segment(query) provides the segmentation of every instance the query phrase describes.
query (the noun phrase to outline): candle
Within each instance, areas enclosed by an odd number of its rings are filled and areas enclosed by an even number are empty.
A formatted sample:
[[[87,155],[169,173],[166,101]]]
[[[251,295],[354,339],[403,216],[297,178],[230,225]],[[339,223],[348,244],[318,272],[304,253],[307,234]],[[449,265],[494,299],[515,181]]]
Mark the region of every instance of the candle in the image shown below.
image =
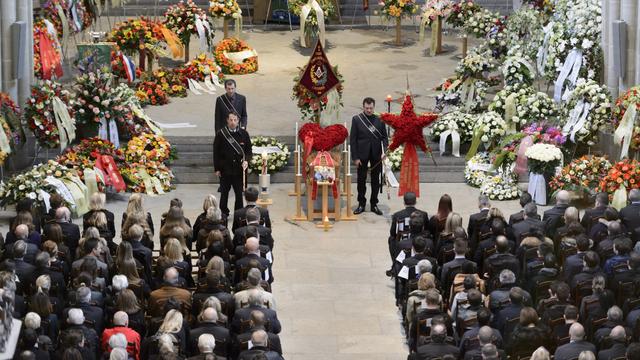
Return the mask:
[[[350,145],[348,145],[347,156],[347,167],[348,171],[347,175],[350,176],[351,176],[351,167],[350,165],[351,149]]]
[[[345,138],[344,147],[345,150],[347,146],[347,138]],[[344,127],[348,129],[347,126],[347,122],[345,121],[344,123]]]
[[[261,155],[263,164],[262,165],[262,173],[263,175],[267,173],[267,164],[268,154],[265,152],[264,151]]]
[[[389,93],[386,98],[386,100],[388,107],[388,111],[390,114],[391,104],[391,103],[393,99],[391,95]]]
[[[296,175],[300,176],[301,174],[301,160],[302,156],[299,145],[296,148],[297,153],[298,151],[298,162],[297,166],[298,170]]]
[[[298,148],[298,121],[296,121],[295,126],[295,135],[294,133],[295,141],[295,149],[297,152]]]

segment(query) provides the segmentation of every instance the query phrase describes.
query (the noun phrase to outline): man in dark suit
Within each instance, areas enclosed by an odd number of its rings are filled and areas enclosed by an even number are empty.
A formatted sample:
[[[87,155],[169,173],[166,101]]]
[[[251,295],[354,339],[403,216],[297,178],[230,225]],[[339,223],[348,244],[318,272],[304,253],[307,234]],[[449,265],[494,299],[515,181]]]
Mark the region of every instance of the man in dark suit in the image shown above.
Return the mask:
[[[619,211],[619,216],[622,223],[627,230],[632,233],[632,240],[635,242],[640,240],[640,233],[638,232],[640,225],[640,189],[632,189],[629,193],[629,198],[630,204]]]
[[[390,277],[393,275],[392,269],[398,252],[397,243],[402,239],[397,235],[402,233],[403,237],[409,237],[409,223],[411,214],[417,211],[424,214],[425,221],[422,223],[425,224],[428,218],[426,212],[419,210],[415,207],[417,200],[415,192],[406,192],[403,197],[405,208],[396,212],[392,216],[392,221],[390,229],[390,235],[388,238],[388,243],[391,260],[391,268],[386,271],[386,275]]]
[[[596,347],[588,341],[584,340],[585,336],[585,331],[583,326],[579,323],[573,323],[569,330],[570,342],[557,348],[554,354],[554,360],[567,360],[576,359],[582,351],[590,351],[596,355]]]
[[[488,326],[484,326],[479,329],[478,333],[479,347],[471,350],[464,353],[464,360],[472,360],[483,359],[484,347],[488,345],[492,345],[495,349],[498,354],[499,359],[507,359],[505,352],[496,348],[494,343],[495,339],[493,334],[493,330]]]
[[[448,289],[450,286],[455,274],[451,273],[452,270],[461,268],[464,263],[470,262],[474,264],[474,272],[478,271],[477,270],[477,264],[474,263],[466,258],[465,255],[467,251],[467,246],[466,242],[462,239],[456,239],[454,245],[454,249],[455,255],[454,259],[446,263],[442,266],[440,278],[440,283],[443,289]]]
[[[446,343],[447,330],[445,325],[437,324],[431,328],[430,338],[431,342],[417,348],[417,352],[409,355],[408,360],[421,360],[425,359],[439,358],[445,355],[450,354],[457,358],[460,350],[455,346]]]
[[[627,349],[626,344],[626,332],[623,326],[615,326],[611,331],[609,337],[612,342],[612,346],[605,350],[601,350],[597,355],[597,359],[604,360],[611,360],[615,359],[624,358]]]
[[[273,281],[273,276],[271,268],[271,264],[268,259],[261,257],[258,238],[250,237],[245,241],[245,255],[236,261],[235,281],[233,282],[236,284],[243,280],[241,277],[242,269],[247,269],[252,261],[256,261],[260,264],[260,269],[263,273],[263,278],[271,284]]]
[[[192,340],[197,344],[197,350],[194,348],[190,349],[198,354],[188,358],[188,360],[225,360],[229,359],[225,356],[220,356],[217,354],[218,348],[216,345],[218,338],[208,333],[204,333],[197,338]]]
[[[381,184],[382,162],[385,150],[388,145],[388,139],[385,125],[382,122],[374,113],[375,99],[368,97],[363,100],[363,112],[356,115],[352,118],[350,137],[351,154],[352,160],[357,168],[357,174],[358,206],[354,213],[357,214],[364,212],[366,201],[366,185],[367,173],[371,170],[371,192],[370,201],[371,211],[378,215],[382,215],[382,211],[377,207],[379,193]]]
[[[17,292],[20,294],[26,294],[32,281],[34,281],[33,274],[36,269],[35,266],[29,263],[24,260],[27,250],[27,243],[22,240],[18,240],[13,244],[12,249],[13,261],[15,265],[15,273],[19,281],[16,283],[17,287]]]
[[[243,246],[248,237],[248,229],[254,226],[259,236],[260,244],[267,247],[269,251],[272,251],[274,246],[274,242],[271,229],[263,225],[260,225],[260,211],[256,208],[252,208],[246,211],[246,225],[240,227],[234,231],[233,243],[235,247]]]
[[[229,330],[217,323],[218,317],[216,310],[211,307],[202,311],[202,315],[200,320],[195,328],[191,329],[189,333],[190,345],[188,348],[193,356],[198,354],[197,347],[199,337],[204,334],[210,334],[214,336],[216,341],[222,345],[218,345],[213,351],[218,355],[226,357],[230,356],[231,340]]]
[[[563,316],[564,322],[556,325],[551,329],[552,333],[553,339],[556,345],[562,345],[566,343],[569,336],[569,329],[573,324],[578,322],[579,314],[579,309],[575,306],[571,305],[567,305],[564,310]]]
[[[143,265],[144,269],[144,274],[138,274],[144,277],[147,284],[151,284],[152,278],[152,251],[141,243],[144,236],[144,231],[142,227],[138,224],[134,224],[129,228],[128,233],[128,240],[131,244],[132,249],[133,257],[137,260]]]
[[[232,187],[234,191],[235,199],[234,211],[243,208],[243,200],[242,196],[243,188],[246,184],[246,171],[248,167],[248,162],[252,157],[252,149],[250,136],[246,131],[238,126],[238,115],[232,112],[228,114],[227,121],[227,125],[219,130],[216,134],[213,149],[215,174],[220,178],[220,183],[219,192],[221,192],[220,203],[220,209],[227,218],[230,212],[228,206],[228,196]]]
[[[70,222],[71,220],[71,215],[70,210],[66,207],[62,206],[56,210],[55,217],[55,221],[61,228],[63,235],[63,242],[69,247],[71,258],[75,258],[76,251],[80,238],[80,233],[79,226]]]
[[[251,339],[251,335],[256,331],[261,330],[266,332],[268,337],[268,346],[269,350],[274,351],[281,355],[282,355],[282,350],[280,338],[277,334],[267,331],[265,327],[265,317],[263,313],[259,311],[252,311],[251,314],[250,328],[242,334],[238,334],[233,345],[233,354],[236,356],[241,353],[244,346]]]
[[[523,220],[512,225],[512,230],[517,247],[519,246],[524,234],[531,234],[535,230],[544,231],[544,224],[537,213],[537,207],[532,201],[524,206],[523,215]]]
[[[513,327],[508,329],[507,330],[508,320],[519,318],[521,309],[525,306],[523,305],[524,297],[524,293],[522,289],[518,287],[512,287],[509,292],[510,303],[497,312],[496,316],[493,318],[491,327],[499,330],[501,334],[508,338],[513,330]]]
[[[595,202],[595,206],[592,208],[586,209],[583,216],[581,220],[581,224],[584,228],[587,234],[590,232],[592,225],[604,216],[604,212],[609,204],[609,200],[607,192],[601,192],[596,195]]]
[[[233,218],[232,233],[236,231],[237,229],[247,225],[246,213],[248,209],[256,208],[260,211],[260,217],[259,224],[271,229],[271,222],[268,209],[260,207],[256,204],[259,196],[259,190],[255,187],[248,187],[244,193],[245,200],[246,202],[246,206],[238,210],[234,211]]]
[[[248,298],[249,302],[249,306],[241,309],[237,309],[233,317],[233,319],[230,325],[230,329],[233,334],[240,334],[244,332],[243,323],[249,323],[252,311],[259,311],[264,314],[265,324],[268,324],[267,329],[276,334],[280,333],[281,329],[281,325],[279,320],[275,311],[264,307],[262,295],[258,290],[251,290]]]
[[[480,195],[478,198],[478,204],[479,212],[471,215],[470,216],[467,228],[467,234],[470,240],[470,246],[472,253],[476,253],[475,252],[478,242],[478,236],[477,232],[481,226],[481,225],[485,223],[491,205],[489,199],[486,195]]]
[[[91,328],[95,330],[97,334],[101,334],[104,329],[104,313],[102,308],[90,305],[91,299],[91,290],[85,286],[81,286],[76,292],[76,302],[75,308],[79,308],[84,315],[85,320]],[[69,315],[69,310],[72,308],[66,308],[63,313],[63,322],[66,322]]]
[[[473,326],[463,334],[459,342],[460,346],[460,353],[464,354],[469,351],[480,347],[478,342],[474,341],[478,336],[479,329],[485,326],[489,326],[492,314],[487,308],[483,307],[477,311],[477,325]],[[491,328],[493,335],[493,342],[497,347],[502,348],[503,346],[503,339],[501,333],[496,328]]]
[[[569,206],[569,194],[566,190],[562,190],[557,193],[556,198],[556,205],[552,208],[544,212],[542,222],[543,220],[545,231],[545,235],[550,238],[554,239],[558,228],[565,225],[564,218],[564,214],[566,210]]]
[[[228,79],[224,81],[225,93],[216,99],[215,110],[215,131],[216,137],[219,131],[227,125],[228,114],[232,113],[237,114],[239,121],[239,127],[246,130],[247,124],[246,97],[237,93],[236,92],[236,82],[232,79]]]
[[[511,226],[524,220],[525,211],[525,207],[528,203],[532,203],[532,199],[531,195],[527,192],[523,192],[520,197],[519,202],[521,206],[523,209],[520,211],[509,216],[509,226]],[[536,214],[536,218],[539,220],[540,219],[539,215]]]
[[[24,261],[34,265],[35,258],[39,251],[38,247],[33,243],[28,240],[28,235],[29,233],[28,226],[24,224],[21,224],[16,227],[14,234],[16,235],[15,240],[22,240],[26,245],[26,251],[23,257]],[[6,244],[6,257],[10,258],[14,257],[13,252],[15,241],[10,244]]]
[[[507,238],[500,234],[496,239],[496,252],[487,258],[483,266],[485,273],[489,275],[489,279],[493,279],[499,275],[502,270],[509,269],[518,277],[520,273],[521,266],[516,256],[510,253],[510,244]]]
[[[565,259],[563,267],[563,277],[566,282],[568,282],[577,274],[581,272],[584,266],[584,257],[585,253],[589,250],[591,244],[589,238],[585,236],[578,236],[576,239],[576,243],[577,253],[569,256]]]
[[[283,360],[283,357],[275,351],[269,349],[268,338],[268,334],[263,330],[256,330],[251,336],[252,348],[244,351],[238,356],[238,360],[251,360],[256,359],[279,360]],[[258,356],[263,355],[263,358]]]
[[[35,281],[40,275],[45,275],[49,276],[51,284],[51,290],[49,293],[50,296],[54,296],[60,299],[64,299],[66,287],[64,276],[62,272],[52,270],[50,267],[51,262],[49,253],[42,251],[36,257],[35,265],[36,269],[33,274],[31,278]]]

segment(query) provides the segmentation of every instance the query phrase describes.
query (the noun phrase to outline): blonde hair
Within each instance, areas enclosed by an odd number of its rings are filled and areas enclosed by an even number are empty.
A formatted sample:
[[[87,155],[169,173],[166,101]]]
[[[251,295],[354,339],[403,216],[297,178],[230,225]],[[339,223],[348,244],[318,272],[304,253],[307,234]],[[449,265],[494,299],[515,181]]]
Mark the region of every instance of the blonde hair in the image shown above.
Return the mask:
[[[192,229],[186,222],[184,219],[184,213],[181,208],[176,206],[172,206],[167,214],[165,219],[165,223],[162,227],[160,233],[160,237],[168,237],[174,230],[174,228],[181,228],[184,233],[184,237],[191,237],[192,233]]]
[[[105,227],[107,224],[107,219],[106,214],[102,211],[94,211],[87,220],[87,223],[92,226],[100,228]]]
[[[182,328],[183,322],[183,316],[181,312],[175,309],[172,309],[165,315],[163,323],[160,326],[158,332],[166,334],[175,333],[179,332]]]
[[[185,260],[182,251],[182,247],[179,241],[175,238],[168,238],[163,249],[164,255],[165,257],[174,262],[181,261]]]
[[[219,208],[218,199],[213,194],[209,194],[205,196],[203,203],[203,211],[207,212],[209,208],[213,207],[214,208]]]
[[[224,261],[221,257],[217,256],[214,256],[214,257],[210,259],[208,263],[207,262],[206,272],[213,271],[217,272],[217,273],[220,277],[224,277],[225,275],[225,268]]]
[[[434,274],[426,272],[428,273],[423,273],[420,277],[418,281],[418,288],[419,290],[423,290],[436,289],[435,279]]]
[[[550,354],[548,350],[544,347],[540,345],[533,353],[530,358],[530,360],[550,360]]]
[[[128,217],[129,216],[135,213],[140,213],[144,214],[146,212],[145,211],[142,204],[142,195],[138,193],[135,193],[130,196],[128,203],[126,212]]]
[[[211,221],[218,221],[222,219],[222,213],[219,207],[215,207],[211,206],[206,211],[206,219],[210,220]]]
[[[139,275],[137,270],[137,266],[135,260],[129,259],[120,262],[117,264],[118,268],[117,269],[119,274],[126,276],[129,283],[138,284],[142,281]]]
[[[95,192],[90,196],[89,208],[94,211],[99,210],[103,210],[106,202],[106,195],[103,193],[99,192]]]
[[[502,212],[499,208],[495,207],[491,207],[487,215],[487,219],[498,218],[500,218],[504,220],[504,216]]]
[[[462,225],[462,218],[459,213],[452,212],[450,213],[449,213],[446,220],[444,230],[441,232],[444,234],[452,234],[457,227],[461,227]]]
[[[122,227],[121,234],[127,234],[127,240],[128,238],[128,232],[132,225],[137,225],[141,226],[145,234],[150,238],[148,239],[153,239],[153,233],[149,226],[147,222],[147,217],[146,213],[142,212],[131,213],[131,214],[127,213],[127,217]]]

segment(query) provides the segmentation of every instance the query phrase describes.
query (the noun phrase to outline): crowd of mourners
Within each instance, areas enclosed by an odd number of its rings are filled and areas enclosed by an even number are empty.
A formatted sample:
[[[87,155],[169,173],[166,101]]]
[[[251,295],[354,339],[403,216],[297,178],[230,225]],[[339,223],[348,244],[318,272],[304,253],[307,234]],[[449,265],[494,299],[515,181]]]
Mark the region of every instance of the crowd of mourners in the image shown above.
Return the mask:
[[[158,220],[161,226],[156,229],[152,216],[144,209],[141,194],[131,195],[120,225],[120,237],[116,239],[116,225],[113,213],[105,209],[105,194],[94,193],[90,200],[90,211],[83,216],[81,227],[71,222],[71,214],[60,195],[51,195],[49,211],[40,213],[29,198],[16,205],[17,216],[11,220],[9,231],[4,239],[0,269],[0,288],[15,290],[14,318],[23,320],[14,359],[59,359],[68,360],[113,359],[117,360],[178,359],[218,360],[223,359],[257,360],[261,359],[282,360],[282,349],[278,334],[281,328],[271,290],[274,240],[268,210],[255,206],[259,190],[249,187],[244,194],[247,205],[230,215],[222,213],[215,195],[205,196],[202,212],[193,223],[184,216],[181,199],[172,199],[169,208]]]
[[[404,194],[405,209],[393,214],[389,242],[392,267],[386,272],[395,282],[396,304],[401,311],[410,354],[407,359],[456,359],[473,360],[522,359],[589,360],[640,359],[640,190],[631,190],[629,196],[629,204],[619,211],[609,205],[608,193],[600,193],[595,196],[595,205],[582,213],[570,204],[570,194],[565,191],[557,192],[554,207],[541,213],[527,192],[519,199],[522,210],[514,214],[504,214],[484,196],[478,197],[478,211],[465,220],[454,210],[451,198],[447,193],[440,198],[437,211],[432,217],[416,207],[416,196],[412,193]]]

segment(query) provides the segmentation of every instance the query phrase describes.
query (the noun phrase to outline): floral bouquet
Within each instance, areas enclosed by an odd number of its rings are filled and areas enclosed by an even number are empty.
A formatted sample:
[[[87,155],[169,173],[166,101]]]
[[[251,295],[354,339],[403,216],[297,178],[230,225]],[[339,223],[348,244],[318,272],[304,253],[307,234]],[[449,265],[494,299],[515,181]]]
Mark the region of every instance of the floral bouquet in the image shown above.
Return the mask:
[[[172,146],[164,137],[150,133],[146,133],[132,138],[128,143],[125,152],[125,158],[128,163],[137,163],[144,164],[152,162],[162,163],[177,158],[176,153]]]
[[[489,109],[502,115],[508,123],[513,125],[522,126],[532,122],[546,121],[556,116],[557,112],[556,106],[552,99],[545,93],[541,92],[536,92],[532,87],[519,85],[511,86],[509,85],[497,93],[493,101],[489,106]]]
[[[522,133],[514,133],[506,136],[500,140],[495,149],[491,151],[490,156],[493,169],[507,168],[513,164],[516,160],[518,150],[522,140],[526,135]]]
[[[119,50],[111,52],[111,72],[116,78],[121,79],[128,79],[128,77],[122,60],[119,55]],[[140,67],[135,67],[135,79],[139,79],[144,73]]]
[[[35,200],[36,206],[44,210],[44,199],[40,191],[50,194],[56,193],[57,189],[52,185],[45,181],[46,177],[51,176],[58,178],[69,177],[73,175],[72,171],[52,160],[35,166],[28,170],[13,176],[5,183],[0,183],[0,206],[4,206],[17,203],[21,200],[27,198]]]
[[[152,51],[158,47],[160,42],[164,40],[164,36],[161,30],[162,24],[145,17],[139,17],[141,18],[129,19],[121,23],[117,23],[109,35],[108,40],[116,43],[122,52],[128,55],[132,55],[146,49]]]
[[[480,187],[483,183],[487,175],[491,168],[489,153],[485,152],[478,152],[466,162],[464,171],[465,181],[467,184],[473,187]]]
[[[436,19],[441,17],[444,18],[448,17],[452,10],[453,6],[453,2],[450,0],[427,0],[425,4],[422,8],[423,16],[426,20],[426,25],[430,26],[432,22]]]
[[[475,78],[482,79],[486,78],[486,74],[495,68],[490,58],[485,54],[475,51],[471,51],[466,57],[459,62],[455,70],[455,73],[458,79]]]
[[[500,19],[499,14],[490,11],[486,9],[482,9],[474,13],[465,23],[464,27],[467,33],[472,35],[478,38],[485,38],[499,21]]]
[[[528,86],[532,86],[536,76],[534,67],[529,61],[520,54],[506,58],[501,68],[505,83],[508,86],[524,85]]]
[[[600,190],[613,194],[618,190],[622,188],[626,191],[640,187],[640,167],[637,160],[624,159],[612,165],[605,177],[601,178],[600,185]]]
[[[469,78],[463,82],[457,81],[452,84],[444,91],[440,94],[436,96],[436,111],[441,111],[446,107],[451,107],[469,112],[478,112],[484,109],[484,103],[489,85],[486,81],[479,79]]]
[[[494,175],[487,175],[480,188],[480,192],[493,200],[503,201],[517,199],[519,196],[519,190],[517,184],[517,179],[514,173],[504,170],[506,171],[500,171]]]
[[[388,18],[399,18],[413,15],[417,11],[418,7],[415,0],[381,0],[379,4],[381,8],[380,10],[382,14]]]
[[[617,130],[631,105],[635,107],[636,112],[640,110],[640,86],[633,87],[623,94],[616,100],[615,105],[612,111],[612,126]],[[637,119],[628,119],[633,122],[633,126],[630,145],[630,149],[634,151],[640,149],[640,126],[636,120]]]
[[[531,136],[534,143],[543,143],[552,144],[561,147],[566,141],[566,136],[563,134],[561,129],[555,126],[552,126],[545,123],[537,123],[535,122],[522,129],[522,133],[528,136]]]
[[[11,129],[11,135],[9,139],[12,146],[20,145],[25,143],[26,139],[21,120],[22,116],[22,111],[7,93],[0,92],[0,117],[5,119]]]
[[[450,13],[446,20],[452,27],[456,28],[460,28],[465,26],[465,25],[474,14],[482,10],[482,7],[471,0],[463,0],[453,5]]]
[[[172,181],[174,177],[173,173],[165,164],[158,162],[147,162],[145,163],[131,163],[130,166],[120,169],[123,178],[127,184],[130,191],[136,193],[144,193],[151,194],[170,191],[172,188]],[[149,177],[145,179],[143,175],[145,172]],[[151,178],[157,179],[157,182]]]
[[[503,118],[497,113],[493,111],[489,111],[479,115],[476,120],[474,130],[474,137],[479,136],[479,140],[484,143],[487,148],[488,148],[490,144],[494,142],[506,134],[507,125]]]
[[[164,90],[163,91],[162,85],[157,82],[153,81],[143,81],[138,83],[136,87],[136,96],[142,106],[151,105],[163,105],[169,103],[168,97]]]
[[[388,159],[391,166],[391,170],[394,171],[399,171],[401,167],[403,153],[404,149],[404,145],[402,145],[392,151],[389,151],[387,155],[387,159]]]
[[[539,143],[531,146],[526,150],[525,155],[528,160],[528,165],[530,172],[538,174],[553,174],[558,166],[560,165],[563,158],[562,151],[557,146],[550,144]]]
[[[104,72],[99,71],[86,73],[77,77],[74,87],[77,98],[77,103],[75,109],[77,113],[76,116],[78,123],[88,125],[94,127],[98,127],[102,119],[108,121],[113,120],[119,123],[124,123],[132,117],[131,109],[123,103],[125,99],[116,96],[117,93],[113,87],[114,79],[113,75],[109,72]]]
[[[555,191],[560,190],[565,190],[586,193],[593,193],[599,190],[601,179],[605,178],[612,166],[606,157],[594,156],[590,155],[586,155],[574,160],[563,168],[560,174],[556,175],[549,183],[551,189]]]
[[[437,141],[442,133],[448,130],[456,130],[460,135],[460,142],[462,143],[471,141],[473,135],[474,123],[474,116],[470,114],[458,111],[453,111],[438,118],[431,126],[431,134],[433,139]]]
[[[186,64],[178,70],[182,74],[183,84],[187,85],[187,80],[188,78],[203,82],[206,76],[210,76],[212,72],[221,81],[224,79],[224,75],[220,67],[216,63],[214,59],[207,57],[205,53],[202,53]]]
[[[221,67],[223,74],[249,74],[258,71],[258,60],[257,53],[245,42],[236,38],[228,38],[220,41],[216,47],[214,52],[214,56],[217,64]],[[239,62],[228,55],[235,53],[246,52],[253,52],[253,56],[245,57]]]
[[[266,155],[266,168],[268,174],[273,174],[280,171],[287,165],[290,154],[287,146],[273,137],[256,136],[251,138],[251,143],[253,147],[259,146],[260,147],[277,147],[283,152],[279,153],[270,153]],[[262,174],[263,158],[261,154],[255,154],[255,152],[249,163],[249,171],[258,174]]]
[[[508,53],[507,38],[506,34],[504,30],[504,23],[502,19],[498,19],[492,28],[487,35],[487,38],[483,46],[487,48],[491,54],[495,59],[502,59]]]
[[[329,0],[319,0],[318,3],[323,11],[324,17],[326,19],[332,17],[335,13],[335,9],[333,1]],[[305,0],[288,0],[288,6],[289,12],[297,16],[301,16],[301,9],[308,2]],[[311,11],[308,16],[306,24],[312,27],[317,27],[317,16],[315,11]]]
[[[42,60],[40,56],[40,39],[41,35],[45,36],[54,44],[57,40],[47,30],[46,26],[43,21],[37,21],[34,23],[33,34],[33,51],[34,73],[35,77],[42,79],[44,78],[44,73],[42,64]],[[56,46],[52,46],[54,54],[54,58],[60,61],[62,54],[60,53],[60,49]]]
[[[191,0],[181,1],[176,4],[169,6],[165,14],[165,25],[177,35],[184,46],[188,48],[192,34],[205,37],[207,46],[210,48],[213,37],[212,31],[213,27],[208,19],[205,11],[201,9]],[[200,30],[203,34],[199,34],[198,25],[201,25]]]
[[[186,80],[184,74],[179,70],[162,68],[155,70],[151,73],[146,72],[141,76],[141,80],[154,82],[158,84],[163,92],[170,97],[187,97],[187,90],[184,84]]]
[[[507,19],[505,32],[507,45],[509,49],[519,48],[523,53],[522,55],[528,60],[536,58],[537,52],[543,41],[545,32],[540,30],[544,27],[544,18],[540,16],[539,12],[529,7],[523,7],[511,14]]]
[[[568,135],[571,141],[575,143],[582,142],[586,142],[591,146],[597,141],[598,131],[602,130],[610,123],[612,116],[612,106],[609,93],[606,87],[599,84],[593,80],[589,80],[579,79],[576,87],[568,99],[563,112],[563,118],[567,120],[563,128],[563,132]]]
[[[112,156],[119,170],[128,166],[125,160],[123,151],[115,147],[112,142],[96,137],[83,139],[78,145],[68,148],[60,155],[55,160],[60,164],[75,172],[81,180],[84,180],[84,168],[95,168],[95,163],[97,158],[102,155],[107,155]],[[97,173],[96,178],[99,184],[104,183]]]
[[[128,138],[132,136],[137,136],[146,133],[153,133],[152,129],[145,119],[138,117],[133,111],[134,108],[141,109],[142,106],[135,94],[135,90],[125,84],[121,84],[113,89],[113,98],[114,104],[128,110],[123,118],[119,119],[117,125],[119,130],[127,134],[124,138]]]
[[[54,148],[60,145],[60,134],[58,126],[55,119],[53,100],[56,96],[66,105],[72,120],[74,117],[74,102],[72,94],[67,90],[63,88],[61,84],[49,80],[45,80],[32,87],[31,92],[31,96],[27,102],[25,108],[25,117],[28,126],[34,134],[39,144],[44,147],[49,148]]]
[[[312,120],[317,114],[317,113],[325,110],[328,103],[328,97],[326,95],[321,98],[317,98],[314,93],[311,92],[305,87],[300,84],[300,79],[305,69],[299,67],[300,73],[293,79],[294,83],[291,100],[296,100],[298,108],[299,108],[302,114],[302,118],[306,120]],[[339,104],[342,105],[343,82],[344,82],[343,77],[340,73],[337,66],[333,66],[333,70],[339,80],[339,84],[335,88],[339,98]]]
[[[215,18],[220,18],[231,19],[240,16],[241,10],[236,0],[210,0],[209,13]]]

